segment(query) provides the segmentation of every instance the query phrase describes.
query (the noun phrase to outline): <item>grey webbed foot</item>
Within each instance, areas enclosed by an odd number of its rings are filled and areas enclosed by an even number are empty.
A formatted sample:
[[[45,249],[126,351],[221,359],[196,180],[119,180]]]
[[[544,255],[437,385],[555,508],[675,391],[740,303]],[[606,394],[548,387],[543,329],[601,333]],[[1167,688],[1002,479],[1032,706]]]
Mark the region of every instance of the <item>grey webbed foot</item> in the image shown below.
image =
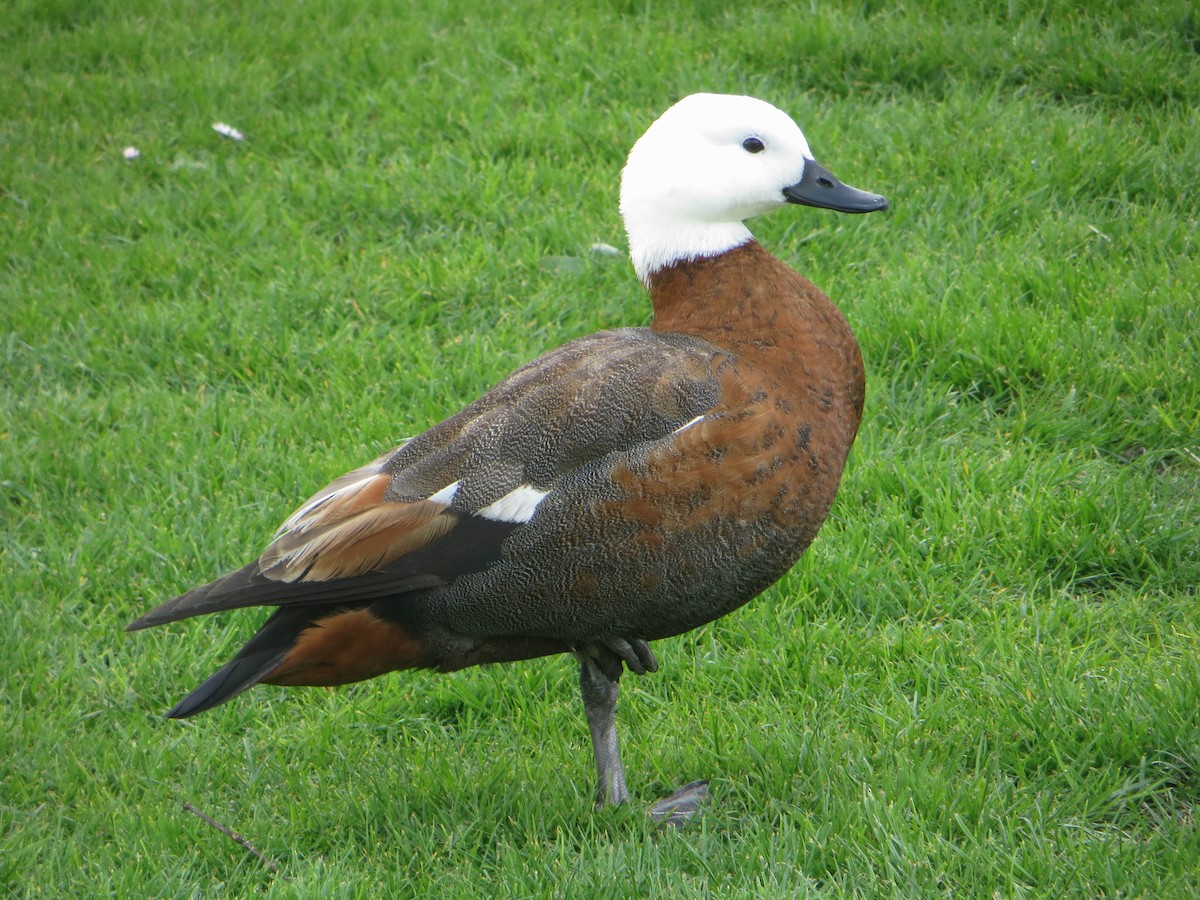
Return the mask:
[[[647,813],[661,828],[670,827],[681,827],[691,821],[694,816],[708,804],[711,798],[707,780],[698,780],[685,785],[653,805]]]
[[[658,663],[651,649],[646,641],[638,639],[630,640],[617,638],[601,641],[601,645],[622,660],[630,671],[640,676],[657,671]]]

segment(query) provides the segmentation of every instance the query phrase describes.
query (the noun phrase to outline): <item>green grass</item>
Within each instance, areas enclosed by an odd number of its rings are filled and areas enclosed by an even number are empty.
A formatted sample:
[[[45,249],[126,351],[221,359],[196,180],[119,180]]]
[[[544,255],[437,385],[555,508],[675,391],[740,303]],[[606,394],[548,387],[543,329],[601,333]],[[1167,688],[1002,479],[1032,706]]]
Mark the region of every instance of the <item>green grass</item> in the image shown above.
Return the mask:
[[[231,4],[21,0],[0,10],[0,640],[0,882],[12,896],[453,896],[1190,897],[1200,890],[1200,169],[1200,21],[1190,3],[943,2],[519,4],[515,11],[467,0],[422,5],[348,0]],[[619,716],[635,805],[594,813],[589,745],[569,661],[552,659],[440,677],[409,673],[335,691],[261,688],[197,720],[166,722],[160,714],[240,645],[261,617],[248,611],[127,637],[121,627],[144,608],[247,560],[297,502],[331,478],[448,414],[538,352],[598,327],[646,322],[648,307],[627,262],[589,258],[591,242],[622,243],[615,189],[626,149],[660,110],[695,89],[755,93],[795,114],[821,160],[847,181],[890,197],[892,212],[862,219],[791,209],[753,225],[764,243],[828,290],[856,327],[870,371],[867,415],[832,518],[812,550],[780,585],[728,619],[658,646],[663,672],[628,682]],[[711,776],[716,806],[683,833],[653,834],[641,811],[672,785]],[[278,875],[181,808],[187,801],[243,834],[281,867]],[[240,145],[210,131],[220,119],[248,134]]]

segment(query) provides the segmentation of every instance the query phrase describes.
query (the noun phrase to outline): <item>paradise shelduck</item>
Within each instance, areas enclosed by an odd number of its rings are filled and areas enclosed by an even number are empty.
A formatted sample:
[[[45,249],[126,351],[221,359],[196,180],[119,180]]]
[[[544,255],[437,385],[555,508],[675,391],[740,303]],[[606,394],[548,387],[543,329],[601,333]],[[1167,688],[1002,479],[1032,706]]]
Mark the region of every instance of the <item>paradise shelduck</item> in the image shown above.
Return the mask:
[[[766,102],[748,97],[696,93],[671,106],[635,143],[623,172],[620,203],[634,268],[650,294],[655,316],[649,328],[616,329],[578,338],[522,367],[463,410],[319,491],[287,519],[262,555],[241,569],[164,603],[128,626],[133,631],[206,613],[268,604],[277,608],[235,657],[168,712],[170,717],[188,717],[229,700],[256,683],[337,686],[401,669],[428,668],[443,672],[564,652],[579,660],[582,695],[598,768],[597,805],[617,805],[629,799],[615,731],[615,708],[623,666],[640,675],[658,668],[648,642],[694,629],[740,607],[784,575],[814,538],[830,508],[863,411],[864,371],[860,350],[844,317],[818,288],[760,247],[742,222],[791,202],[859,214],[888,208],[885,198],[842,184],[814,160],[804,135],[790,117]],[[659,815],[687,815],[705,798],[704,782],[695,782],[656,809]]]

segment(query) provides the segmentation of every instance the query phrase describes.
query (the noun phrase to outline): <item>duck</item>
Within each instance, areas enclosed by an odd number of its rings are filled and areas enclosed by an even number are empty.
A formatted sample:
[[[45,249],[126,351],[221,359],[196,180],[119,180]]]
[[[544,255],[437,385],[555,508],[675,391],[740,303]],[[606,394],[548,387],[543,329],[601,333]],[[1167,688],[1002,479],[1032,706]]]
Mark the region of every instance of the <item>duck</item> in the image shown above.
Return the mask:
[[[846,319],[822,291],[755,241],[745,221],[791,204],[860,215],[889,208],[886,198],[842,183],[815,160],[802,130],[786,112],[749,96],[697,93],[672,104],[634,143],[621,175],[619,205],[634,271],[648,292],[654,315],[648,327],[613,328],[571,340],[518,369],[462,410],[322,488],[287,518],[261,555],[241,568],[168,600],[127,625],[133,631],[242,607],[273,607],[260,628],[232,658],[167,712],[169,718],[190,717],[233,699],[256,684],[333,687],[411,668],[446,672],[567,653],[575,659],[597,775],[596,807],[630,802],[615,724],[622,673],[645,675],[659,668],[650,643],[693,630],[735,611],[780,579],[812,543],[831,507],[862,417],[865,389],[864,359]],[[707,782],[696,780],[650,808],[654,818],[676,825],[708,802]]]

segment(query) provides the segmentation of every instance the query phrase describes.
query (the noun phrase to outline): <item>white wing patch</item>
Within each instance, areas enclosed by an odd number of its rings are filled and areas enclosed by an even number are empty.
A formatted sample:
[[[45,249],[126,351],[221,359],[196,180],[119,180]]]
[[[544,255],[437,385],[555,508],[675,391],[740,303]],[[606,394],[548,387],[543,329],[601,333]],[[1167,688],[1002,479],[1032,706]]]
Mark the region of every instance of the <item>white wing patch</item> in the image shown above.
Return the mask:
[[[460,481],[456,480],[427,498],[428,501],[441,504],[450,505],[459,488]]]
[[[530,520],[541,501],[548,495],[549,491],[543,491],[528,485],[522,485],[490,504],[478,510],[475,514],[487,519],[501,522],[524,523]]]
[[[677,435],[697,424],[706,418],[705,413],[697,416],[688,422],[676,429],[672,434]]]

